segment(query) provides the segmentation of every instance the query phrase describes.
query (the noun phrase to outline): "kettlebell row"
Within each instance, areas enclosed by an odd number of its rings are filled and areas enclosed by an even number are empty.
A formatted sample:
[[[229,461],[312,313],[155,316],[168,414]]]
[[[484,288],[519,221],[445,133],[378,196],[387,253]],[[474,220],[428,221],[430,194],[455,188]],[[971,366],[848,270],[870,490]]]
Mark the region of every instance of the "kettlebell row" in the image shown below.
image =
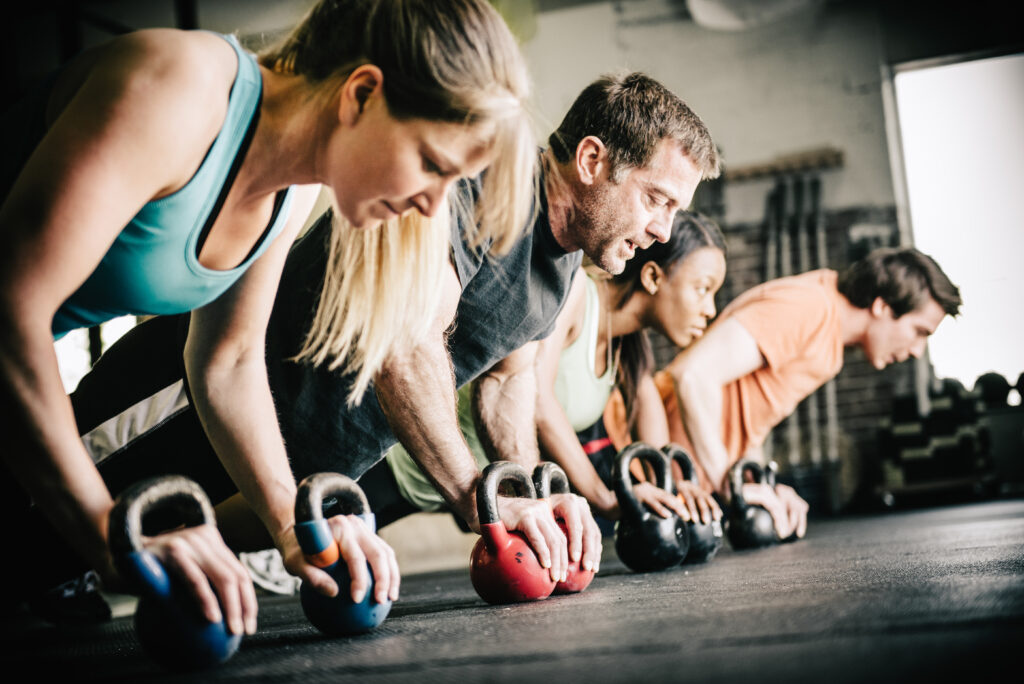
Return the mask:
[[[215,524],[212,505],[198,484],[179,475],[141,481],[118,496],[110,516],[109,544],[117,567],[139,599],[134,619],[136,634],[145,651],[155,660],[172,670],[195,670],[225,662],[238,650],[242,635],[230,633],[223,620],[211,623],[198,612],[187,589],[142,544],[144,517],[158,518],[166,526]],[[568,477],[559,466],[548,461],[537,466],[531,476],[521,465],[501,460],[484,468],[476,493],[481,535],[470,555],[470,580],[478,595],[489,604],[504,604],[540,600],[554,594],[575,594],[588,588],[596,573],[582,568],[579,561],[571,562],[564,580],[554,581],[521,532],[507,530],[499,515],[499,490],[506,484],[520,497],[544,499],[570,491]],[[355,480],[337,473],[316,473],[302,480],[295,502],[296,537],[307,562],[327,572],[341,589],[335,597],[324,596],[304,581],[300,588],[300,603],[310,623],[327,636],[337,637],[365,633],[377,627],[387,618],[393,602],[374,600],[372,567],[366,563],[371,583],[362,600],[355,602],[345,590],[353,580],[323,510],[329,501],[333,512],[355,515],[374,533],[377,525],[365,495]],[[638,441],[620,451],[613,466],[614,490],[622,512],[614,530],[614,546],[621,561],[634,572],[662,571],[683,564],[711,561],[724,543],[721,522],[685,521],[671,510],[663,518],[636,498],[630,466],[635,459],[649,467],[654,479],[653,485],[675,495],[671,464],[677,463],[686,481],[695,482],[695,469],[687,451],[671,443],[660,450]],[[734,467],[730,478],[732,502],[727,524],[729,542],[736,549],[756,548],[779,543],[769,511],[744,499],[743,483],[775,485],[775,468],[744,459]],[[564,519],[555,519],[564,535],[569,536]]]

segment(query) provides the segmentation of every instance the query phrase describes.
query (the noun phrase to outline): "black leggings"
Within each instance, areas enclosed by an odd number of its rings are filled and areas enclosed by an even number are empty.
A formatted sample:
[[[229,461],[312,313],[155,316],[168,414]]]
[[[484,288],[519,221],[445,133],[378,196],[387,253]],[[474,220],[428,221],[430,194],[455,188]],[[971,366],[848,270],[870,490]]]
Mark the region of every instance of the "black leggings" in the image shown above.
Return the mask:
[[[187,315],[153,318],[135,327],[104,353],[70,396],[80,434],[85,434],[99,425],[175,382],[184,381],[183,354]],[[145,478],[171,474],[183,475],[197,482],[215,505],[236,494],[237,488],[222,466],[204,431],[193,406],[189,405],[119,448],[97,466],[112,496],[116,496],[127,487]]]

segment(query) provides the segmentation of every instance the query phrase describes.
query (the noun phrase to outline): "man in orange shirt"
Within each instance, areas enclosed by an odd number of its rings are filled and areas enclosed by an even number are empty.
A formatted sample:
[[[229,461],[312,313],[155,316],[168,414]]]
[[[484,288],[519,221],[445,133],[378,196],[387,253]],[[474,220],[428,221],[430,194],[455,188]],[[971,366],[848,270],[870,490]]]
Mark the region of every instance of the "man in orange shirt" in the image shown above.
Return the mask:
[[[749,290],[732,302],[702,339],[685,350],[655,377],[665,408],[669,439],[691,452],[703,488],[728,499],[729,469],[743,457],[761,458],[760,449],[770,430],[794,410],[799,402],[841,371],[844,346],[859,346],[876,369],[923,354],[926,341],[946,315],[956,316],[962,303],[959,291],[931,258],[912,248],[877,249],[842,273],[824,269],[770,281]],[[765,485],[745,484],[743,494],[748,502],[762,505],[772,513],[779,538],[805,535],[808,505],[792,488],[781,484],[773,491]]]

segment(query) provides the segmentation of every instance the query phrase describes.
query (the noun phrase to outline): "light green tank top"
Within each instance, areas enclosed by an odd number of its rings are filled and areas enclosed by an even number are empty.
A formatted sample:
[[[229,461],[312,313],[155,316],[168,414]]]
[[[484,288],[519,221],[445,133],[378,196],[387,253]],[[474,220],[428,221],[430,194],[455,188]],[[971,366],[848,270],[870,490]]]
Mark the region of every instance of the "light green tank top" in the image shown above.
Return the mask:
[[[595,374],[595,348],[598,334],[599,304],[596,285],[590,278],[585,278],[585,311],[582,329],[576,340],[561,352],[555,384],[555,395],[576,432],[592,426],[601,416],[614,384],[614,377],[609,367],[599,379]],[[409,503],[423,511],[437,511],[445,505],[444,500],[417,464],[401,444],[396,444],[386,453],[386,459],[402,495]],[[458,416],[460,427],[480,470],[489,463],[473,424],[471,406],[471,385],[467,384],[458,392]]]
[[[574,430],[578,432],[590,427],[601,417],[614,385],[614,377],[610,366],[600,378],[595,375],[595,359],[598,331],[600,303],[595,282],[588,277],[584,279],[586,301],[584,319],[581,331],[574,342],[562,351],[554,386],[555,395]]]

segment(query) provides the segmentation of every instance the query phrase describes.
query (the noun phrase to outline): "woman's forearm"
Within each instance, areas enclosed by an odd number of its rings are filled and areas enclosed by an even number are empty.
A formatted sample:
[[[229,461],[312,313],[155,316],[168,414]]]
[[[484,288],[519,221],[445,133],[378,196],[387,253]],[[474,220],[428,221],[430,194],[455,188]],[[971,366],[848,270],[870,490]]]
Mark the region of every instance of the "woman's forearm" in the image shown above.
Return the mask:
[[[67,543],[91,565],[109,579],[113,571],[106,545],[108,516],[112,500],[99,474],[79,439],[70,404],[61,381],[51,334],[40,318],[34,326],[6,313],[0,326],[5,331],[0,339],[0,410],[5,419],[3,459],[12,474]]]

